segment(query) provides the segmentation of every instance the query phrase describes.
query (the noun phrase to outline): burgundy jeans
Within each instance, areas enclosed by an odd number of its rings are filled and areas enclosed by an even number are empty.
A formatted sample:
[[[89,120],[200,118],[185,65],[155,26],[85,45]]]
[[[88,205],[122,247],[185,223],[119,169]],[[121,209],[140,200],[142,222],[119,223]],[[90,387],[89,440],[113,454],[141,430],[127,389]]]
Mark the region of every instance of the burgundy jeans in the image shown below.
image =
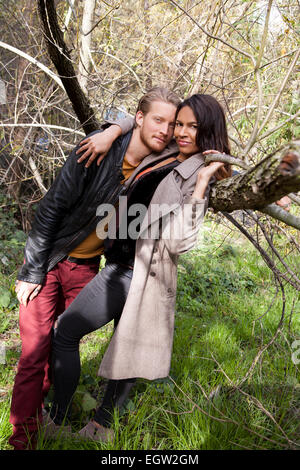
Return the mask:
[[[79,265],[65,260],[57,264],[46,276],[43,286],[37,297],[28,303],[26,307],[20,305],[20,334],[22,342],[22,350],[15,379],[12,397],[10,421],[13,425],[13,434],[8,441],[16,450],[26,449],[34,439],[35,433],[41,420],[43,401],[51,386],[48,372],[50,355],[52,328],[57,318],[71,303],[82,289],[99,271],[99,262]]]

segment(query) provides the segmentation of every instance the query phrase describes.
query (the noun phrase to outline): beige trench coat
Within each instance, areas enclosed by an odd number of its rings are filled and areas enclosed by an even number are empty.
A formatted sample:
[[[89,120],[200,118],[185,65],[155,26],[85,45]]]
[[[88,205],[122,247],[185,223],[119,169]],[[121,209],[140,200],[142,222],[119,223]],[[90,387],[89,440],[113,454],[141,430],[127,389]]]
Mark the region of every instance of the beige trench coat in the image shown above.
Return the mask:
[[[169,374],[172,350],[174,327],[174,315],[176,295],[178,256],[190,250],[196,244],[197,236],[207,205],[207,199],[196,199],[191,197],[195,186],[198,171],[204,164],[204,159],[200,153],[189,158],[179,165],[160,183],[155,192],[142,223],[140,234],[136,244],[136,253],[132,280],[128,296],[120,320],[99,368],[98,375],[109,379],[144,378],[151,380],[164,377]],[[157,160],[178,152],[178,148],[171,145],[162,155],[155,157],[151,156],[147,157],[137,171],[146,166],[150,159]],[[158,226],[159,219],[166,222],[161,229],[158,239],[143,239],[152,227]],[[163,210],[159,212],[157,204],[164,204]],[[128,181],[128,186],[134,178],[134,173]],[[172,237],[168,237],[171,228]],[[183,209],[185,215],[183,219]]]

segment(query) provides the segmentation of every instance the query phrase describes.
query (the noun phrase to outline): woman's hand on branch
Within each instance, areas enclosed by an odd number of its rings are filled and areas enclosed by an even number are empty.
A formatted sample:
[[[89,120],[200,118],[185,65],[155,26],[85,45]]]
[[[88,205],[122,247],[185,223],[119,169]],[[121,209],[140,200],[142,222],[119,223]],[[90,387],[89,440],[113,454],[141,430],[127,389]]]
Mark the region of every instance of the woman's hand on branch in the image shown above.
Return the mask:
[[[203,152],[203,155],[215,154],[219,154],[223,155],[226,153],[224,152],[220,152],[216,150],[210,149],[211,150],[207,150]]]
[[[282,198],[277,201],[276,200],[276,204],[287,211],[290,211],[291,203],[291,199],[287,196],[283,196]]]
[[[102,132],[93,135],[87,138],[80,142],[80,149],[78,149],[76,153],[77,155],[82,154],[77,161],[80,163],[88,158],[88,159],[84,167],[88,168],[94,160],[98,157],[97,162],[98,167],[110,149],[113,143],[122,133],[121,128],[117,125],[112,125]]]
[[[211,162],[208,166],[202,167],[198,173],[196,185],[194,190],[193,197],[197,198],[202,199],[204,198],[207,187],[210,180],[217,170],[218,170],[225,165],[221,162]]]

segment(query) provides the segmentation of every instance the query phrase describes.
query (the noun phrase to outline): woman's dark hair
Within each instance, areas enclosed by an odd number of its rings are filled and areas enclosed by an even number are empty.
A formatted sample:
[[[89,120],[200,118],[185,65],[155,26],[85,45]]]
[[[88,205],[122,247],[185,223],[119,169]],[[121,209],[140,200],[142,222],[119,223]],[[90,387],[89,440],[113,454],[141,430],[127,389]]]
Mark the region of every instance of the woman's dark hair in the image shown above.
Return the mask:
[[[196,118],[198,125],[196,138],[196,142],[200,153],[211,149],[230,154],[230,148],[228,138],[225,115],[222,107],[218,101],[213,96],[204,94],[195,94],[188,98],[178,105],[176,112],[176,119],[179,112],[183,107],[188,106],[191,108]],[[215,175],[218,180],[231,176],[232,172],[230,164],[225,164],[224,167],[217,171],[216,175]]]

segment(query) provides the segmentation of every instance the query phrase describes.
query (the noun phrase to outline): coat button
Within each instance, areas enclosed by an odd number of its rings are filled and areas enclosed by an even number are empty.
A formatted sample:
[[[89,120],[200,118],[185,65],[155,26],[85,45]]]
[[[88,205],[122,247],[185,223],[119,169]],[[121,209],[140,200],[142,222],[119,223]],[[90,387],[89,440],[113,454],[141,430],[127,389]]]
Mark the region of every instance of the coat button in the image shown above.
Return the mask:
[[[155,259],[151,261],[151,264],[156,264],[157,261]]]
[[[155,254],[158,250],[158,248],[154,248],[153,251]]]
[[[196,213],[194,212],[193,211],[192,216],[193,219],[196,218]]]
[[[197,210],[195,205],[193,205],[192,208],[192,212],[196,212],[196,210]]]
[[[173,292],[172,288],[168,288],[167,291],[168,293],[172,293]]]
[[[156,275],[156,273],[154,272],[150,272],[150,276],[155,277]]]

